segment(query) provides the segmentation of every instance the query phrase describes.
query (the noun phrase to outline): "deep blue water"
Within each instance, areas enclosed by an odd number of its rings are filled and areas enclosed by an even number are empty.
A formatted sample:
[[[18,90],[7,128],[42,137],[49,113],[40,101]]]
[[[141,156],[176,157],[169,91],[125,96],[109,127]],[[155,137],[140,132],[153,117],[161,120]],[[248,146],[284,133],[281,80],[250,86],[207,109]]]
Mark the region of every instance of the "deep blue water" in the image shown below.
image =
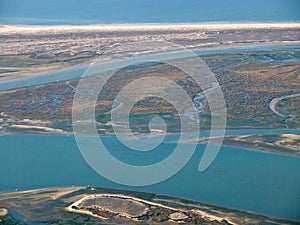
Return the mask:
[[[249,1],[233,0],[149,0],[90,0],[86,1],[78,0],[53,0],[49,1],[33,0],[0,0],[0,24],[48,25],[69,24],[96,24],[125,23],[184,23],[199,22],[258,21],[300,21],[300,0],[253,0]]]
[[[204,146],[199,145],[192,158],[180,172],[162,183],[141,187],[133,187],[120,185],[107,180],[93,171],[83,159],[72,136],[0,136],[0,169],[1,173],[0,182],[0,191],[8,191],[58,186],[85,185],[142,191],[181,197],[232,208],[237,208],[288,219],[300,220],[300,158],[249,150],[233,147],[223,147],[212,165],[205,171],[200,173],[197,168],[202,155]],[[158,161],[169,155],[175,145],[171,143],[166,143],[156,152],[150,152],[143,156],[141,152],[131,151],[123,147],[118,147],[115,137],[104,137],[105,144],[110,147],[111,154],[119,156],[121,160],[129,163],[148,164]]]

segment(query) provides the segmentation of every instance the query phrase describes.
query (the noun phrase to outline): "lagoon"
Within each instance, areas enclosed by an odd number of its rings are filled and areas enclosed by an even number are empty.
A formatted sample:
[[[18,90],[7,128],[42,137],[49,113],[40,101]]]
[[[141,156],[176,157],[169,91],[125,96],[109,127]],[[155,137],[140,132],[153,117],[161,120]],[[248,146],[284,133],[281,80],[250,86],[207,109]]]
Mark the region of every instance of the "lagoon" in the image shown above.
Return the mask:
[[[205,172],[198,172],[198,165],[203,153],[204,145],[198,145],[194,155],[182,170],[164,182],[148,186],[138,187],[125,186],[108,181],[90,168],[81,155],[73,136],[60,136],[16,135],[14,136],[0,136],[0,157],[1,161],[0,168],[1,172],[0,191],[10,191],[48,187],[57,187],[77,185],[82,186],[88,185],[109,188],[142,191],[184,198],[221,206],[240,209],[291,220],[300,220],[300,158],[235,147],[223,146],[214,162]],[[156,151],[142,152],[133,151],[122,146],[115,137],[101,137],[106,146],[110,149],[110,153],[124,162],[139,165],[144,165],[160,161],[171,153],[175,146],[173,141],[163,143]]]

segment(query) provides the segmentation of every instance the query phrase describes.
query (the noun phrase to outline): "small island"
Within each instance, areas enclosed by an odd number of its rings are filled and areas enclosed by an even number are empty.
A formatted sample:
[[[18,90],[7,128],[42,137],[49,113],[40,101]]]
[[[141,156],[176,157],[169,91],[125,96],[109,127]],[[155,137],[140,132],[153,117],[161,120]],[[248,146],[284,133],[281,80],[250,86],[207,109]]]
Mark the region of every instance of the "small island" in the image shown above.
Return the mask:
[[[214,206],[194,201],[172,197],[149,193],[91,187],[77,187],[56,188],[49,188],[21,191],[9,192],[0,194],[0,219],[3,224],[21,224],[44,225],[48,224],[55,225],[69,225],[89,224],[132,225],[165,225],[188,224],[194,225],[201,224],[214,224],[212,225],[230,224],[234,225],[241,224],[263,224],[267,223],[276,224],[296,224],[296,223],[268,217],[248,212]]]

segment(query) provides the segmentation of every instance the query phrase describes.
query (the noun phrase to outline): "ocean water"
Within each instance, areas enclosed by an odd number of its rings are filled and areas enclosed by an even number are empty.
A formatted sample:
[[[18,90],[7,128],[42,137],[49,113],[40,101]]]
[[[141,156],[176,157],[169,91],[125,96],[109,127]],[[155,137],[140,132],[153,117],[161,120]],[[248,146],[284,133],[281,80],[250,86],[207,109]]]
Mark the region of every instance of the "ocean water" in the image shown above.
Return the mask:
[[[111,182],[98,174],[90,168],[81,155],[73,136],[26,136],[0,136],[0,169],[1,173],[0,182],[0,191],[9,191],[29,189],[44,187],[81,185],[86,186],[88,185],[102,187],[142,191],[180,197],[231,208],[238,208],[287,219],[300,220],[300,169],[300,158],[243,149],[235,147],[223,147],[215,160],[207,170],[200,173],[197,168],[203,153],[204,145],[199,145],[191,159],[182,170],[164,182],[148,186],[138,187],[125,186]],[[118,145],[116,137],[104,137],[105,145],[110,146],[110,153],[121,160],[131,164],[150,164],[161,160],[169,155],[176,144],[168,143],[161,146],[159,153],[150,151],[143,157],[141,152],[133,151]]]
[[[186,23],[209,22],[240,22],[259,21],[268,22],[273,21],[277,22],[296,21],[300,21],[300,0],[253,0],[249,1],[233,0],[154,0],[91,0],[87,1],[77,0],[53,0],[49,1],[31,0],[0,0],[0,24],[46,25],[60,25],[64,24],[75,25],[123,23]]]

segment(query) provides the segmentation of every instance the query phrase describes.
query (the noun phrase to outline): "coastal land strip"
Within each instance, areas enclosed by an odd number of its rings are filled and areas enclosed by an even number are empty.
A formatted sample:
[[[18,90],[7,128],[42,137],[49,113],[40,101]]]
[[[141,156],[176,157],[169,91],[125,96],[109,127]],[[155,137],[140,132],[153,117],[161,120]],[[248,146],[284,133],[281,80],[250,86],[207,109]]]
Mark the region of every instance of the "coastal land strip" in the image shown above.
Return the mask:
[[[168,41],[182,46],[189,49],[224,48],[228,48],[236,46],[246,46],[266,44],[270,44],[299,43],[300,23],[249,23],[233,24],[185,24],[115,25],[71,26],[16,26],[4,25],[0,26],[0,70],[1,74],[0,81],[10,79],[23,77],[59,69],[80,64],[84,62],[89,63],[93,59],[101,57],[102,60],[110,59],[115,56],[127,56],[145,53],[149,53],[159,51],[159,49],[147,48],[144,44],[138,45],[139,41]],[[165,51],[169,49],[161,49]]]
[[[214,73],[223,92],[227,110],[227,129],[299,129],[300,125],[299,109],[300,105],[299,91],[300,87],[300,50],[299,45],[300,23],[259,23],[253,24],[245,23],[243,24],[191,24],[131,25],[67,26],[10,26],[4,25],[0,27],[0,102],[0,134],[49,134],[72,135],[72,103],[78,82],[78,77],[68,80],[59,79],[68,73],[68,68],[72,68],[69,73],[82,73],[93,60],[104,61],[173,50],[164,48],[158,44],[156,49],[136,44],[140,41],[168,41],[182,46],[195,52],[205,53],[199,55]],[[210,107],[203,97],[203,90],[193,82],[189,76],[177,68],[159,62],[123,68],[112,76],[109,84],[105,87],[96,103],[96,112],[97,130],[100,135],[114,135],[110,115],[115,97],[124,86],[135,79],[152,76],[163,77],[173,80],[186,91],[197,106],[202,130],[210,130]],[[149,133],[148,122],[153,116],[160,115],[168,124],[168,133],[180,132],[179,119],[178,115],[172,106],[162,99],[156,98],[145,98],[138,102],[131,111],[132,130],[136,134]],[[281,136],[273,136],[227,137],[224,143],[268,150],[299,156],[299,135],[282,133]],[[58,79],[37,85],[26,85],[26,79],[42,79],[52,72],[58,73]],[[22,87],[4,89],[9,82],[20,82]],[[189,59],[178,59],[182,63],[189,63]],[[81,107],[89,107],[88,101]],[[264,145],[259,142],[268,140]]]

